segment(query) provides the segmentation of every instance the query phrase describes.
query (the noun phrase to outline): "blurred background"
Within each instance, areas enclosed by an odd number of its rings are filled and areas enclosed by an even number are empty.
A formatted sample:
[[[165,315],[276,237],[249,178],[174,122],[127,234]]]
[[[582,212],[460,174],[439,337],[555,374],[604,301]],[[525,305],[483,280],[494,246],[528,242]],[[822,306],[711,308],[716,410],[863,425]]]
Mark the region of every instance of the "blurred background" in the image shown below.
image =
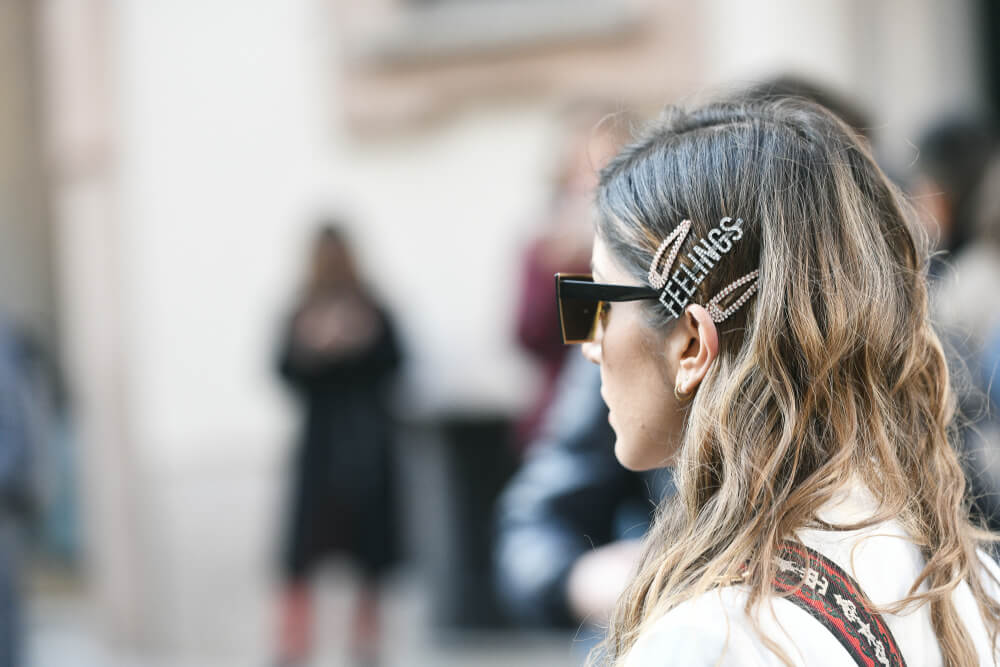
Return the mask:
[[[792,74],[827,88],[861,112],[883,168],[940,222],[943,185],[924,172],[918,145],[937,124],[960,117],[988,129],[960,155],[982,149],[968,181],[979,179],[992,147],[991,121],[1000,99],[1000,10],[992,0],[705,0],[170,0],[0,0],[0,355],[0,395],[19,406],[20,436],[0,436],[0,603],[22,652],[10,665],[280,665],[280,647],[309,614],[314,631],[309,665],[376,664],[357,650],[359,612],[377,615],[380,665],[578,665],[588,644],[569,624],[523,624],[504,611],[494,579],[494,502],[527,457],[559,370],[561,350],[539,353],[517,321],[531,295],[532,252],[544,237],[566,239],[565,252],[543,255],[572,266],[587,237],[587,206],[566,200],[591,188],[594,170],[633,125],[670,103],[685,103]],[[287,533],[303,466],[298,458],[311,395],[278,377],[286,324],[304,301],[318,226],[332,221],[347,240],[364,302],[383,317],[369,329],[394,332],[395,362],[384,372],[390,474],[382,477],[398,544],[394,566],[369,577],[363,557],[325,558],[309,574],[309,612],[288,597]]]

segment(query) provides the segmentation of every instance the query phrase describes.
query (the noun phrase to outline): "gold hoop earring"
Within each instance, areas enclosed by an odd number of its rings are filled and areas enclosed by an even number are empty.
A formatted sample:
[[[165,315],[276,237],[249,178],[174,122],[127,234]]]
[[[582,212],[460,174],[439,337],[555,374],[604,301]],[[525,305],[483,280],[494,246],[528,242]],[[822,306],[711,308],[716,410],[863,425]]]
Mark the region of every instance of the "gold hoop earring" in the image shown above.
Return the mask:
[[[676,384],[674,390],[674,395],[678,402],[683,403],[689,401],[693,396],[695,390],[685,393],[680,393],[679,388]]]

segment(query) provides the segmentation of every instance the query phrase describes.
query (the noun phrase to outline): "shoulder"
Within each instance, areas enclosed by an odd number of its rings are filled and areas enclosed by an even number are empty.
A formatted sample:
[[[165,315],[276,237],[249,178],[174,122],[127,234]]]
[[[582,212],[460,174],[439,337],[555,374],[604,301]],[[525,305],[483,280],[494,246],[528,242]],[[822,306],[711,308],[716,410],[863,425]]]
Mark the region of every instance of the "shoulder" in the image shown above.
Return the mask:
[[[697,666],[720,665],[725,667],[781,665],[785,664],[765,641],[764,637],[783,651],[794,665],[847,665],[852,663],[834,637],[804,611],[787,600],[776,598],[766,601],[755,624],[746,612],[747,593],[740,587],[727,587],[708,592],[679,605],[663,616],[641,636],[629,654],[625,667],[655,667],[678,664]]]
[[[729,589],[718,589],[704,594],[681,604],[668,612],[640,636],[630,652],[625,667],[651,667],[668,664],[703,665],[727,664],[719,660],[732,648],[734,630],[732,621],[736,620],[735,634],[739,636],[735,643],[740,644],[745,637],[739,615],[734,614],[739,598],[745,598],[741,591]]]

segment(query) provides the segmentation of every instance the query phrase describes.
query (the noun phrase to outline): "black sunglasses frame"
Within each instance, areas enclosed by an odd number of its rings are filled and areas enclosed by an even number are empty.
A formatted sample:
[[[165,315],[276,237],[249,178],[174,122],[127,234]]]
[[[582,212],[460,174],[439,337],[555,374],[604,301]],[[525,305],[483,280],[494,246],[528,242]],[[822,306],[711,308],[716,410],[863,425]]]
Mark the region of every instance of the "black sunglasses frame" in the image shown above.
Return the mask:
[[[557,301],[560,315],[560,326],[564,344],[575,344],[592,341],[596,332],[596,327],[601,311],[601,302],[618,302],[659,299],[660,290],[645,286],[622,285],[593,282],[593,275],[556,273],[555,277]],[[588,326],[587,332],[583,333],[584,326]]]

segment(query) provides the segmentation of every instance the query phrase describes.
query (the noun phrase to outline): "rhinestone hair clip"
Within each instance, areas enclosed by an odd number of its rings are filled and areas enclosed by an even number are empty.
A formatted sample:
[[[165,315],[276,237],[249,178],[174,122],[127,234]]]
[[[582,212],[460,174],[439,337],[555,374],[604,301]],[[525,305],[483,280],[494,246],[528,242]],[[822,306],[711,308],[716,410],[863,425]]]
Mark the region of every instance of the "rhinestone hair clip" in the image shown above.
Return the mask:
[[[654,289],[663,289],[669,280],[670,272],[681,246],[684,242],[692,224],[690,220],[683,220],[660,245],[652,260],[648,276],[648,282]],[[669,254],[665,262],[661,263],[663,267],[658,270],[664,255],[669,248]]]
[[[730,284],[713,297],[709,302],[706,307],[714,322],[719,323],[725,320],[737,311],[757,291],[759,270],[755,270]],[[745,284],[749,284],[741,295],[726,308],[722,309],[719,302],[724,298]]]
[[[675,270],[674,265],[691,228],[691,220],[683,220],[661,243],[651,262],[648,277],[649,284],[655,289],[661,290],[659,300],[674,317],[679,317],[695,292],[697,287],[712,269],[743,235],[743,220],[725,217],[686,253],[687,263],[682,263]],[[722,322],[742,307],[757,290],[759,271],[755,270],[728,285],[710,299],[706,308],[715,323]],[[741,294],[725,308],[720,304],[722,300],[737,292],[740,288],[744,288]]]

